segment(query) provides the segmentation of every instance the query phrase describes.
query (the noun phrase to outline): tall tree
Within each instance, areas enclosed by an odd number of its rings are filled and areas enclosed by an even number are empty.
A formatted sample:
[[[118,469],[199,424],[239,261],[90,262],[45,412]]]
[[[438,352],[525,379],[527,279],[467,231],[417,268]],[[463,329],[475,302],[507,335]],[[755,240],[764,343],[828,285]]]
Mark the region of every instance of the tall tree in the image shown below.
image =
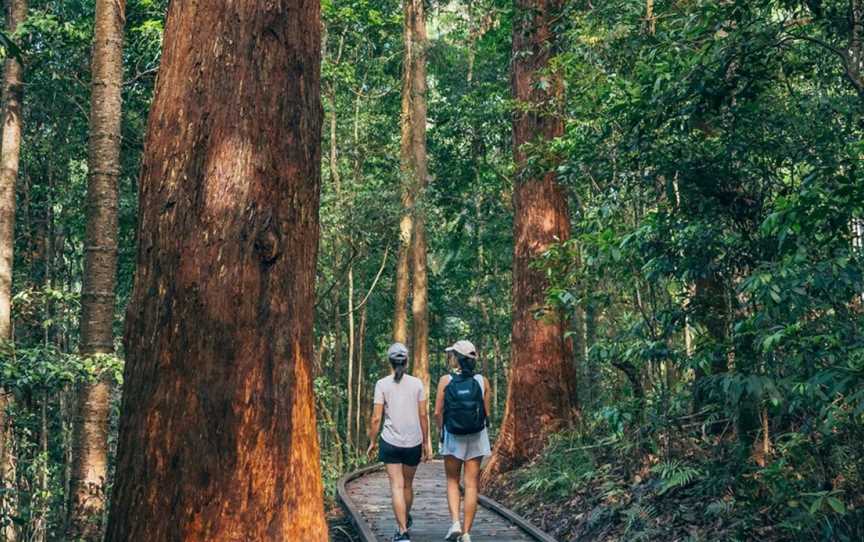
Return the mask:
[[[120,153],[123,63],[123,33],[125,21],[125,0],[97,0],[91,67],[92,74],[87,223],[80,328],[80,354],[84,357],[114,354],[113,324],[114,318],[118,228],[118,199],[117,184],[120,171]],[[107,475],[111,380],[107,371],[95,382],[82,384],[79,388],[79,403],[75,423],[69,519],[67,534],[69,539],[95,541],[101,539],[105,500],[105,484]]]
[[[324,540],[326,535],[312,384],[312,320],[319,226],[320,173],[322,112],[320,98],[320,6],[318,1],[272,2],[218,0],[209,3],[172,2],[167,15],[163,57],[150,119],[141,176],[137,274],[126,327],[127,360],[118,449],[117,471],[107,532],[107,541],[182,540]]]
[[[426,56],[427,36],[424,5],[421,0],[403,0],[403,68],[402,75],[400,165],[403,213],[400,222],[400,242],[397,260],[393,340],[408,343],[408,306],[409,294],[416,296],[420,289],[421,300],[412,300],[412,313],[426,303],[426,285],[412,287],[411,275],[417,271],[418,266],[422,267],[421,274],[425,276],[425,223],[418,224],[418,199],[419,193],[425,186],[428,173],[426,149]],[[418,360],[415,346],[415,370]],[[423,254],[416,253],[419,246]],[[428,330],[428,317],[425,325]],[[418,233],[422,238],[418,240]]]
[[[565,337],[566,323],[554,310],[545,310],[547,282],[543,271],[532,266],[536,259],[553,244],[569,239],[570,227],[566,194],[557,182],[554,166],[546,163],[543,172],[528,166],[525,145],[538,141],[548,141],[563,135],[563,121],[555,112],[562,98],[563,86],[560,75],[550,71],[549,61],[555,53],[554,19],[560,15],[563,0],[516,0],[517,11],[513,29],[512,62],[512,93],[518,105],[513,125],[514,156],[517,167],[517,178],[513,196],[514,226],[512,356],[505,414],[492,459],[484,475],[485,479],[524,463],[541,451],[549,434],[563,426],[572,415],[575,404],[575,383],[571,341]]]
[[[406,214],[411,216],[410,252],[413,365],[413,374],[422,380],[427,395],[430,387],[427,249],[424,195],[428,182],[428,166],[426,132],[427,114],[427,84],[426,51],[428,44],[425,13],[423,0],[404,0],[404,38],[405,48],[403,64],[401,152],[401,168],[406,196]]]
[[[0,341],[12,341],[11,303],[12,293],[14,237],[16,210],[16,185],[18,176],[22,126],[23,68],[18,58],[10,54],[5,61],[2,94],[2,134],[0,138]],[[15,484],[15,476],[12,443],[11,420],[7,418],[7,411],[11,405],[11,400],[5,389],[0,389],[0,484],[4,489],[2,497],[3,513],[9,513],[14,506],[14,491],[9,491]],[[7,5],[6,17],[9,35],[14,35],[26,18],[28,7],[27,0],[11,0]],[[16,538],[14,524],[4,528],[3,538],[10,541]]]

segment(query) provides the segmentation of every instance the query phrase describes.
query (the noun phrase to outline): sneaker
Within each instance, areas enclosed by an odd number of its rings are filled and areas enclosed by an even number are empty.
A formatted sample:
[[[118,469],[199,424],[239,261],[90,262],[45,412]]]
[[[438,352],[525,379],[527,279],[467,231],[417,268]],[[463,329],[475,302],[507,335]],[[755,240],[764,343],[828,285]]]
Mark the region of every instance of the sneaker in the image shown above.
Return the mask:
[[[461,524],[457,521],[452,524],[444,540],[451,542],[455,542],[459,540],[462,535]]]
[[[467,533],[465,533],[459,538],[459,542],[471,542],[471,535]]]
[[[401,533],[397,531],[393,538],[393,542],[410,542],[410,536],[408,532],[408,531],[403,532]]]

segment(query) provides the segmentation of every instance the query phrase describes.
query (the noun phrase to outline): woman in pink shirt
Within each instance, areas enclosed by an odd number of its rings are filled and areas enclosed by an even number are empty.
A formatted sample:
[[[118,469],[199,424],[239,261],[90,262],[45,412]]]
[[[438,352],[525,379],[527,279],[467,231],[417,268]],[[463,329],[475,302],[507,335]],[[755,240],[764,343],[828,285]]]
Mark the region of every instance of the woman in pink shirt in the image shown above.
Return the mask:
[[[379,461],[385,464],[391,488],[392,503],[398,529],[393,538],[393,542],[410,542],[409,529],[412,523],[410,513],[413,502],[413,480],[419,462],[427,460],[427,402],[423,385],[421,380],[405,373],[408,360],[408,350],[402,343],[395,343],[388,349],[388,358],[393,368],[392,374],[375,382],[374,405],[369,432],[370,445],[367,452],[370,457],[375,448],[379,447]],[[381,426],[379,443],[379,427]]]

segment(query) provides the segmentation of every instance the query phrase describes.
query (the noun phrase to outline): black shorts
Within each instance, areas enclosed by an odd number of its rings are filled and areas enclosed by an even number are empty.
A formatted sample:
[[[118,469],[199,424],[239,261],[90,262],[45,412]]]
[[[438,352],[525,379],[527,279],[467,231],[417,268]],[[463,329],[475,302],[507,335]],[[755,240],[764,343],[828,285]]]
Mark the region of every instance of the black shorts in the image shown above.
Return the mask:
[[[379,441],[379,461],[386,464],[401,464],[413,467],[418,466],[421,460],[422,454],[422,445],[408,448],[399,447],[392,445],[381,439]]]

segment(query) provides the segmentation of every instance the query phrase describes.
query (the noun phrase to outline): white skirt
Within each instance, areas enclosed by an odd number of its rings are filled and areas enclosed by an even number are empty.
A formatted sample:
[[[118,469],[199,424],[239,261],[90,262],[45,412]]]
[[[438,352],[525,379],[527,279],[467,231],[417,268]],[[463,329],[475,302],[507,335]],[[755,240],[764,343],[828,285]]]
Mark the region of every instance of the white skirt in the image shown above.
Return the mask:
[[[442,456],[451,456],[464,461],[480,457],[491,456],[491,447],[487,429],[484,428],[481,432],[468,435],[451,435],[444,428],[444,438],[439,451]]]

